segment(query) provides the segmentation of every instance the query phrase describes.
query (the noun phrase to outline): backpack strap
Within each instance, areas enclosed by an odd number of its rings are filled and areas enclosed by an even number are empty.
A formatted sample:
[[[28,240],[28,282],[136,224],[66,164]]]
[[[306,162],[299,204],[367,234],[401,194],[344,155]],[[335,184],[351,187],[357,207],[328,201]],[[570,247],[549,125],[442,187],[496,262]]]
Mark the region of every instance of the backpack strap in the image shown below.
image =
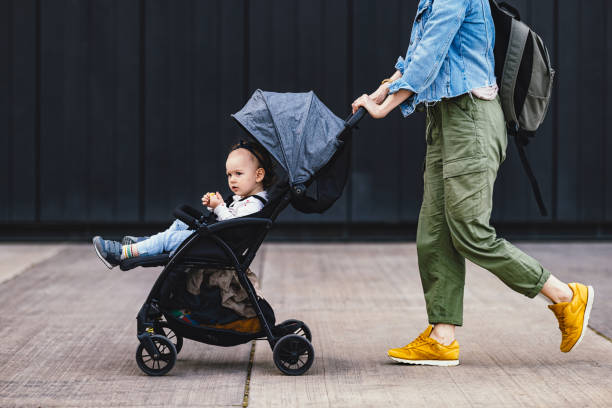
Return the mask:
[[[519,152],[520,159],[532,187],[541,215],[546,216],[548,215],[546,207],[537,181],[529,163],[526,154],[524,147],[529,143],[529,138],[534,136],[536,132],[531,132],[520,129],[513,128],[512,126],[508,126],[510,132],[514,137],[515,143]]]
[[[530,31],[529,27],[522,23],[513,19],[511,25],[510,37],[508,43],[508,48],[506,54],[503,68],[499,94],[504,108],[504,112],[508,115],[507,120],[519,123],[518,117],[521,113],[515,111],[515,88],[523,55]]]

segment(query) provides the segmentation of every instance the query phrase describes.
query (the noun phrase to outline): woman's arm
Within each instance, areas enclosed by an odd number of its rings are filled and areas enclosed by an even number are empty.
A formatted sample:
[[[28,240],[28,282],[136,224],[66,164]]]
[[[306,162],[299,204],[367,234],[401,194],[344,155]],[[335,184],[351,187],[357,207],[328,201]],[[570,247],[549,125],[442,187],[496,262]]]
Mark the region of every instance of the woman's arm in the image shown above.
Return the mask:
[[[469,0],[435,0],[432,5],[431,14],[426,23],[420,40],[411,55],[410,62],[406,62],[401,79],[393,82],[390,86],[390,93],[394,93],[400,89],[408,89],[416,93],[421,93],[430,86],[437,76],[453,40],[464,21],[469,4]]]
[[[412,92],[408,91],[408,94],[402,100],[402,95],[388,99],[389,87],[390,83],[402,77],[402,71],[398,70],[389,78],[390,82],[382,83],[377,90],[370,95],[364,95],[353,102],[353,114],[357,110],[359,106],[364,106],[368,111],[372,117],[379,118],[384,117],[399,104],[412,95]],[[376,105],[380,105],[378,108],[371,106],[372,104]],[[368,97],[365,100],[364,97]]]
[[[397,70],[389,79],[390,81],[380,85],[377,90],[370,94],[370,98],[377,104],[381,104],[387,96],[389,92],[389,84],[400,78],[402,75],[400,70]]]
[[[352,103],[354,113],[360,106],[365,107],[373,118],[384,118],[389,112],[416,92],[421,92],[429,86],[438,72],[453,39],[464,20],[468,4],[468,0],[436,0],[433,5],[431,15],[426,24],[421,39],[412,54],[409,63],[403,60],[396,65],[397,70],[391,78],[392,82],[380,85],[378,89],[369,96],[364,94]]]
[[[383,103],[379,105],[369,96],[365,94],[360,97],[353,102],[352,107],[353,114],[357,111],[359,107],[364,107],[373,118],[384,118],[387,114],[404,101],[414,94],[411,90],[402,89],[391,95],[387,96]]]
[[[396,72],[389,78],[391,81],[392,82],[398,79],[402,76],[402,74],[400,70],[396,70]]]

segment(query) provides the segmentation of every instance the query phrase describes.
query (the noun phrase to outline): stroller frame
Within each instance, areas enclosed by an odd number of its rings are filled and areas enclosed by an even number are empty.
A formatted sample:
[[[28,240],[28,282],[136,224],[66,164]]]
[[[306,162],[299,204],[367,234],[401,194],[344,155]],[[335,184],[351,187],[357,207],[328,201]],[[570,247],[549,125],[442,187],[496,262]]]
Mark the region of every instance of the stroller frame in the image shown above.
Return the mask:
[[[183,337],[214,345],[231,346],[265,338],[273,351],[274,362],[281,372],[290,375],[301,375],[309,369],[314,360],[314,350],[310,342],[312,338],[310,330],[304,322],[292,318],[276,325],[266,315],[264,308],[273,316],[271,308],[263,298],[258,298],[255,288],[247,276],[246,272],[278,215],[292,202],[292,195],[300,196],[305,193],[313,178],[303,184],[278,186],[269,201],[261,211],[248,217],[242,217],[206,224],[203,213],[187,205],[182,205],[174,210],[174,215],[195,231],[171,254],[144,256],[123,260],[119,266],[123,271],[139,266],[149,267],[166,265],[157,279],[137,316],[137,337],[140,343],[136,352],[136,359],[140,368],[148,375],[163,375],[171,370],[182,347]],[[258,333],[246,333],[209,327],[195,327],[172,317],[160,306],[159,296],[166,278],[178,263],[188,266],[204,267],[217,266],[233,268],[240,284],[247,294],[262,328]],[[237,245],[237,252],[223,234],[237,228],[256,228],[252,242],[242,251],[243,242]],[[216,255],[216,262],[196,254],[190,258],[190,250],[198,250],[197,244],[204,239],[210,239],[220,251]],[[354,128],[366,113],[365,108],[359,108],[356,113],[350,116],[344,123],[345,130]],[[338,138],[344,142],[348,132],[341,132]],[[161,320],[164,315],[167,321]]]
[[[123,271],[138,266],[150,267],[165,265],[164,269],[157,279],[137,316],[137,337],[139,341],[136,357],[139,367],[148,375],[163,375],[172,369],[178,353],[182,347],[182,337],[210,344],[225,346],[231,346],[257,339],[266,339],[274,353],[274,360],[277,366],[283,373],[291,375],[301,375],[309,369],[314,359],[314,350],[310,344],[311,334],[306,324],[301,321],[292,319],[277,325],[269,321],[265,314],[252,282],[248,279],[246,272],[278,215],[291,202],[290,189],[286,188],[277,194],[276,203],[271,201],[272,212],[270,217],[242,217],[218,222],[208,225],[204,220],[204,214],[186,204],[175,209],[173,214],[193,229],[194,233],[179,246],[172,256],[167,255],[145,256],[123,261],[120,266]],[[209,267],[214,266],[230,266],[234,269],[239,282],[246,292],[259,320],[262,330],[256,333],[242,333],[229,330],[201,327],[188,329],[185,322],[183,327],[175,322],[171,322],[168,316],[160,306],[159,295],[163,284],[170,271],[179,263],[191,266]],[[244,227],[260,229],[253,244],[249,246],[243,260],[219,234],[224,231]],[[187,253],[198,241],[206,238],[211,239],[223,252],[231,264],[217,264],[211,261],[188,257]],[[148,354],[154,364],[153,368],[147,366],[143,360],[144,354]],[[287,357],[287,347],[299,349],[299,354]],[[164,361],[168,363],[162,367],[156,368],[155,362]],[[297,362],[304,354],[308,357],[303,365]],[[167,337],[174,337],[176,344],[169,341]],[[277,347],[282,339],[284,344]],[[167,321],[161,320],[164,315]]]

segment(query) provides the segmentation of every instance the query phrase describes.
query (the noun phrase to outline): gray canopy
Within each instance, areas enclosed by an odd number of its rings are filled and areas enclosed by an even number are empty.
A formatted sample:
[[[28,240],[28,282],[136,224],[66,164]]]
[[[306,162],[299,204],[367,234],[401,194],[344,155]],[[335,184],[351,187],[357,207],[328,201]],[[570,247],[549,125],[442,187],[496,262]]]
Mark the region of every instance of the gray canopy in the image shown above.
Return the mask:
[[[292,185],[304,183],[328,162],[340,146],[342,142],[337,139],[344,129],[344,122],[332,113],[317,97],[312,91],[305,93],[279,93],[262,91],[258,89],[253,94],[245,106],[238,112],[231,116],[269,152],[288,173],[289,181]]]

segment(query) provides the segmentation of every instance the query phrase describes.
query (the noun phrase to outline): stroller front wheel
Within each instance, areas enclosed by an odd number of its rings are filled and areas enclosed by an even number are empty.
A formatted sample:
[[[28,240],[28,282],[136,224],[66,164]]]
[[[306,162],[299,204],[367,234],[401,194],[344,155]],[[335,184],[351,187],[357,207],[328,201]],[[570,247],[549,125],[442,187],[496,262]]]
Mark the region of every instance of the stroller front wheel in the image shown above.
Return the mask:
[[[156,352],[150,353],[141,341],[136,352],[136,362],[141,370],[148,375],[153,376],[160,376],[169,372],[173,367],[176,361],[177,353],[173,343],[165,337],[160,335],[151,335],[150,339]]]
[[[275,345],[273,349],[273,360],[278,369],[285,374],[290,375],[302,375],[310,368],[314,361],[314,350],[309,340],[302,335],[294,334],[290,334],[280,338]]]

